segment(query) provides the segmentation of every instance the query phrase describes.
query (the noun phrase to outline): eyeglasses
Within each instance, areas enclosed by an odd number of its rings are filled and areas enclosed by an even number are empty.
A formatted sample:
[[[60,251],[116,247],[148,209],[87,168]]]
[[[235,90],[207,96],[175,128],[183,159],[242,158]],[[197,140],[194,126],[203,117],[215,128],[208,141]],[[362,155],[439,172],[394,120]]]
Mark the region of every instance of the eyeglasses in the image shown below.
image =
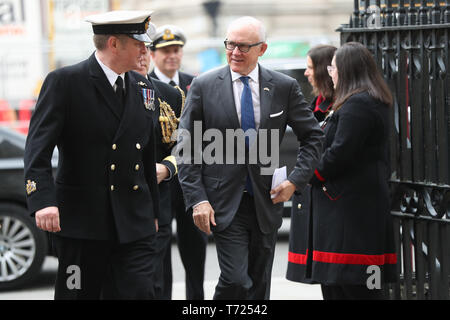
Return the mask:
[[[225,40],[224,42],[226,50],[233,51],[237,46],[239,50],[240,51],[244,53],[250,52],[249,51],[252,47],[257,46],[265,42],[260,42],[252,44],[248,44],[236,43],[231,41]]]
[[[336,67],[334,66],[327,66],[327,69],[329,76],[332,76],[332,74],[336,69]]]

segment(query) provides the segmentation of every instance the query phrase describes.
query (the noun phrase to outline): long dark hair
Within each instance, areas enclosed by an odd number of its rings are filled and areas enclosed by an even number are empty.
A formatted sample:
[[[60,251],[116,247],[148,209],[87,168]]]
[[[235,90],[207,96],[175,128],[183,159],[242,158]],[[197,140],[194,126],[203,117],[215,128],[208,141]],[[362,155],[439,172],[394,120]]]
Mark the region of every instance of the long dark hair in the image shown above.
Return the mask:
[[[315,86],[313,88],[313,92],[316,96],[321,95],[327,99],[333,100],[334,96],[334,90],[333,83],[328,73],[327,68],[330,65],[337,48],[333,46],[329,45],[319,45],[310,49],[306,55],[310,57],[313,64],[314,75],[313,75]]]
[[[336,87],[334,109],[337,110],[343,105],[348,98],[355,94],[366,91],[373,98],[391,106],[393,100],[392,95],[387,85],[379,71],[372,55],[369,50],[360,43],[356,42],[349,42],[340,47],[335,53],[338,76],[338,82]]]

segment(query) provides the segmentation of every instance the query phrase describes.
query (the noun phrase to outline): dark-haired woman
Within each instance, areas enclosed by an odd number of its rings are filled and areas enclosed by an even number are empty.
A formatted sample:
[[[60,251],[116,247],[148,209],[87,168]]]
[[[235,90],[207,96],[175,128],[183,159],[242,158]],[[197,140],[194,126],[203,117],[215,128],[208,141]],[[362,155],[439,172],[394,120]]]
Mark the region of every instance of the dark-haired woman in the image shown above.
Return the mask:
[[[388,186],[389,166],[388,162],[389,110],[392,104],[392,96],[380,73],[370,52],[360,43],[350,42],[338,49],[328,70],[335,86],[335,100],[333,106],[333,113],[326,122],[324,129],[326,140],[323,154],[312,181],[312,205],[313,211],[311,261],[311,279],[321,284],[324,299],[384,299],[382,287],[384,283],[396,281],[396,256],[395,252]]]
[[[294,194],[292,201],[292,209],[291,211],[288,262],[288,266],[286,276],[287,280],[306,283],[311,283],[310,275],[307,271],[306,259],[310,233],[309,229],[311,217],[311,209],[310,205],[311,199],[311,187],[309,184],[301,194]],[[326,67],[330,65],[337,47],[329,45],[319,45],[309,50],[307,54],[307,67],[304,74],[307,78],[313,89],[315,97],[311,104],[311,108],[316,118],[319,122],[323,121],[331,109],[334,96],[334,87]]]

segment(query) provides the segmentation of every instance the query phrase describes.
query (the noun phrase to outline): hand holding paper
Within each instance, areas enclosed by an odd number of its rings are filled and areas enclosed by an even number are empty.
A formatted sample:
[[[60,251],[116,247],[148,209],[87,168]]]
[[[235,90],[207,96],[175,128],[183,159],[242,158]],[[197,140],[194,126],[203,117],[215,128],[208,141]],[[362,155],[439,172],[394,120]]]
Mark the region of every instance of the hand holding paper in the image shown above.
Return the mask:
[[[271,189],[273,190],[278,186],[284,181],[287,179],[287,170],[285,165],[284,167],[275,169],[274,173],[273,173]],[[273,195],[271,192],[271,199],[274,199],[278,194],[273,193]]]
[[[295,185],[287,179],[286,167],[281,167],[283,168],[276,169],[273,175],[272,184],[272,189],[270,192],[272,201],[274,204],[287,201],[289,200],[296,189]]]

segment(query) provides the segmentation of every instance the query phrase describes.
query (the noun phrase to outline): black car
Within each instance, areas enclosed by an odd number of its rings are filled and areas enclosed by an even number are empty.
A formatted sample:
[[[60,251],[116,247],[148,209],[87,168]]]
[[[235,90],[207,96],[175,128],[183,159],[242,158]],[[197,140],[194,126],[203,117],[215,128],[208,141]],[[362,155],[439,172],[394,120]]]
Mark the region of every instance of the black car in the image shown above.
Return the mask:
[[[33,218],[29,214],[26,207],[25,188],[23,176],[24,165],[23,160],[26,136],[6,127],[0,127],[0,290],[20,287],[26,284],[40,271],[45,258],[49,254],[48,235],[37,228]]]

